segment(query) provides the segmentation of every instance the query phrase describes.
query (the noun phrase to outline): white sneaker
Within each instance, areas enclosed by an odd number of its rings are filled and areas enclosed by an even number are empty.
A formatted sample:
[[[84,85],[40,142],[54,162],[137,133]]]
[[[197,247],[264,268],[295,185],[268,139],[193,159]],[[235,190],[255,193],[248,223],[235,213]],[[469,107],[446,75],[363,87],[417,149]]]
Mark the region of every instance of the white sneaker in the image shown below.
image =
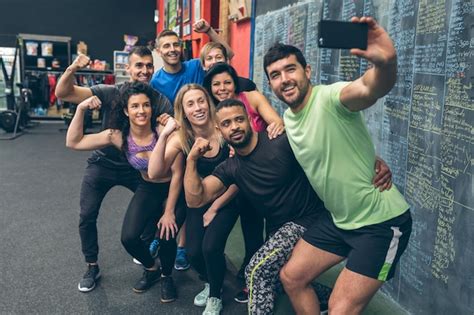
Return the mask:
[[[222,300],[218,298],[214,297],[209,297],[207,301],[206,307],[203,313],[201,314],[206,315],[219,315],[221,312],[223,308],[222,305]]]
[[[209,297],[210,292],[210,288],[209,283],[205,283],[204,285],[204,289],[195,296],[194,301],[194,305],[201,307],[207,306],[206,305],[207,301]]]
[[[142,265],[142,263],[135,258],[133,258],[133,263],[137,264],[138,265]]]

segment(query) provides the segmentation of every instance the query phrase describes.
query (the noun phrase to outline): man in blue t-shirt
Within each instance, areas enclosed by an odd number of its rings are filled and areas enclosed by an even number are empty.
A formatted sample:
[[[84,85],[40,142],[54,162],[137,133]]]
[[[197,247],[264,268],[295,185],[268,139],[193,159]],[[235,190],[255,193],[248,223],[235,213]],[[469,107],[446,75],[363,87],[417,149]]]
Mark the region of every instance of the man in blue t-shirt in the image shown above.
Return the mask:
[[[190,61],[181,61],[182,47],[182,43],[176,32],[169,30],[163,30],[156,39],[157,50],[163,61],[163,67],[154,74],[150,84],[157,90],[164,95],[173,103],[176,96],[180,88],[184,85],[190,83],[195,83],[202,84],[205,73],[203,69],[199,58],[188,60]],[[229,56],[233,56],[233,52],[226,42],[222,40],[211,26],[205,20],[201,19],[196,22],[193,26],[195,32],[202,33],[206,33],[212,41],[222,44],[226,49]]]

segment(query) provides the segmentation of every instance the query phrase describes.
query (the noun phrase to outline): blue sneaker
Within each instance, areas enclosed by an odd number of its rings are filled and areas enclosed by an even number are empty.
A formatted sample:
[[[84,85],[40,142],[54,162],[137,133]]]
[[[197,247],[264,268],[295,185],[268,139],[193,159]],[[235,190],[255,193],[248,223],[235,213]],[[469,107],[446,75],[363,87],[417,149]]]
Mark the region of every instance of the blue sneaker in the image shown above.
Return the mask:
[[[155,258],[158,256],[159,243],[159,239],[154,239],[151,243],[149,247],[149,250],[152,257]]]
[[[187,259],[186,253],[186,249],[183,247],[178,247],[175,262],[174,268],[177,270],[181,270],[180,271],[189,269],[190,268],[190,264]]]

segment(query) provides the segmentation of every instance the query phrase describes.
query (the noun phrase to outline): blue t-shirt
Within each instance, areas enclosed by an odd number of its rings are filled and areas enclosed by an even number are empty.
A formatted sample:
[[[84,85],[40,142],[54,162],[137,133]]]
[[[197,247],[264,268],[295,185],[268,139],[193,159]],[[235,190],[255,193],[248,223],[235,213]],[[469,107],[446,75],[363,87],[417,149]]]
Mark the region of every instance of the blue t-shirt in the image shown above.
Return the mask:
[[[172,74],[168,73],[162,68],[154,74],[150,83],[153,88],[157,90],[161,93],[165,95],[170,101],[173,104],[176,96],[180,88],[184,85],[189,83],[193,83],[202,84],[205,74],[199,59],[192,59],[188,61],[182,62],[182,67],[180,71]]]

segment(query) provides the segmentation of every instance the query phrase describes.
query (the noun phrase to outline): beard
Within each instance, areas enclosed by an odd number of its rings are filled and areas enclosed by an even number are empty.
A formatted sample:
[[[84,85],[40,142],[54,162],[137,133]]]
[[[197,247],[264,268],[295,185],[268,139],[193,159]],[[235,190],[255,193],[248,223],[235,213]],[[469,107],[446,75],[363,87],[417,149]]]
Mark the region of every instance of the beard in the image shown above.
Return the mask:
[[[295,88],[299,91],[297,93],[289,98],[286,98],[281,91],[279,93],[275,93],[278,99],[279,99],[285,103],[285,104],[291,108],[295,108],[302,104],[302,103],[308,92],[310,84],[310,82],[309,81],[304,84],[300,87],[297,83]]]
[[[227,142],[236,149],[238,149],[246,147],[250,142],[252,135],[252,131],[250,130],[245,130],[244,133],[244,137],[241,139],[237,141],[232,140],[232,138],[226,139]]]

